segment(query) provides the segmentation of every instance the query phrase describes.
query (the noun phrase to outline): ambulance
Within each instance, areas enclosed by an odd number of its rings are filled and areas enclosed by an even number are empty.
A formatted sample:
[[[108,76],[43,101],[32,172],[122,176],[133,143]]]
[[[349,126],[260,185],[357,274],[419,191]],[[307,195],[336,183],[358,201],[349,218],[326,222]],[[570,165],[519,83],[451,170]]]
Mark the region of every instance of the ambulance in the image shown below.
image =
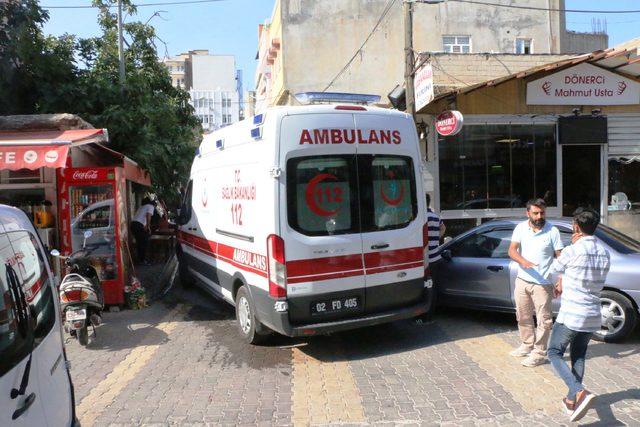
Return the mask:
[[[417,133],[411,116],[401,112],[353,102],[368,101],[379,97],[316,93],[297,94],[298,99],[310,100],[309,105],[278,107],[206,135],[195,157],[180,213],[178,254],[180,278],[183,284],[195,283],[234,306],[240,335],[249,343],[258,343],[274,332],[288,336],[312,336],[419,316],[431,308],[431,281],[425,277],[427,240],[426,210]]]

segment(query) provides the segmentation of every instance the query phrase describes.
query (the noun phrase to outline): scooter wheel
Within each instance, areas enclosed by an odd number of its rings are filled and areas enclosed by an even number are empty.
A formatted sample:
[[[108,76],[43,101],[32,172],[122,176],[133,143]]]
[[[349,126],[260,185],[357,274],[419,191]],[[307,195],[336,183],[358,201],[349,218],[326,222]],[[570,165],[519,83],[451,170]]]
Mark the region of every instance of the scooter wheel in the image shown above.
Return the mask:
[[[82,346],[86,346],[88,343],[89,338],[88,337],[88,330],[87,326],[85,326],[80,329],[77,330],[77,337],[79,342]]]

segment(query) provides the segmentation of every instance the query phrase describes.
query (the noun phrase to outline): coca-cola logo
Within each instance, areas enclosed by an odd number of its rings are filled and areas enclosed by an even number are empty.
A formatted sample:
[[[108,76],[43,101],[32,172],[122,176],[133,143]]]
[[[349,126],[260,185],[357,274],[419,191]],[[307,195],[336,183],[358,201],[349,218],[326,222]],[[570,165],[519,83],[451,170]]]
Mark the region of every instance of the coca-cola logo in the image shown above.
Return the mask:
[[[94,180],[98,179],[98,171],[96,170],[89,170],[87,171],[78,171],[74,172],[72,178],[75,180]]]

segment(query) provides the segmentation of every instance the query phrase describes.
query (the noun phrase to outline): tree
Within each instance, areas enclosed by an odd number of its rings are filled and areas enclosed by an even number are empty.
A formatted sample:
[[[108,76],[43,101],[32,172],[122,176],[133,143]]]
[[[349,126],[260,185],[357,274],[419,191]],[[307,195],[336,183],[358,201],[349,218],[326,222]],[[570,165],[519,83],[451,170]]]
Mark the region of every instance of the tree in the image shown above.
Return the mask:
[[[16,1],[0,2],[0,115],[19,114],[29,114],[37,112],[62,111],[68,103],[66,97],[74,97],[77,72],[73,59],[74,49],[74,38],[69,36],[59,37],[45,37],[40,29],[48,19],[48,13],[39,7],[37,0]]]
[[[98,128],[108,128],[110,136],[110,147],[130,157],[149,171],[156,191],[169,204],[178,204],[178,186],[186,181],[191,163],[201,135],[201,125],[188,102],[189,94],[183,90],[172,86],[168,70],[159,62],[155,43],[158,39],[153,26],[140,22],[129,22],[124,25],[125,40],[126,84],[121,88],[119,84],[117,40],[117,24],[114,5],[117,0],[94,0],[93,4],[100,8],[98,23],[102,33],[100,37],[81,39],[68,35],[58,38],[42,36],[42,27],[49,15],[39,7],[36,0],[23,0],[0,4],[0,36],[0,65],[2,72],[0,79],[0,114],[19,114],[69,112],[77,114]],[[123,0],[127,17],[135,16],[136,9],[129,0]]]
[[[122,89],[119,84],[117,40],[117,22],[114,8],[115,0],[94,0],[93,4],[100,7],[99,22],[102,32],[100,37],[79,41],[77,51],[81,61],[80,84],[84,93],[84,102],[80,101],[79,114],[95,125],[108,128],[114,149],[123,153],[135,160],[150,171],[156,190],[167,203],[176,204],[178,195],[176,186],[185,182],[201,133],[200,121],[193,114],[193,108],[188,104],[189,94],[183,90],[172,86],[168,70],[159,61],[155,43],[157,39],[155,29],[150,25],[139,22],[124,23],[125,42],[126,83]],[[128,16],[135,16],[136,9],[129,0],[123,0],[125,11]]]

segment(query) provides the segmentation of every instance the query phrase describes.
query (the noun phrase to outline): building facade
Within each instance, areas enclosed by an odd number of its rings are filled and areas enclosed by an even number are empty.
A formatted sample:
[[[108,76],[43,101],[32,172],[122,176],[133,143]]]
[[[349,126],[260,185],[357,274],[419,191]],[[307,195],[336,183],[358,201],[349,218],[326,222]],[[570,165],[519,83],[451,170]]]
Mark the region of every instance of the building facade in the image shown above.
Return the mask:
[[[172,57],[163,60],[170,73],[173,85],[187,90],[190,95],[190,102],[201,121],[204,131],[211,131],[238,121],[242,107],[241,89],[242,85],[242,73],[236,69],[235,57],[228,55],[211,55],[208,50],[194,50]]]
[[[404,40],[402,2],[389,2],[385,0],[276,0],[270,23],[260,26],[258,61],[256,80],[258,101],[270,105],[293,103],[292,94],[305,91],[327,91],[371,93],[380,95],[385,103],[388,90],[404,81]],[[514,9],[511,1],[499,0],[505,7],[453,2],[437,4],[413,3],[414,50],[422,52],[445,52],[457,54],[481,53],[544,54],[574,53],[572,48],[579,47],[588,52],[607,47],[608,39],[606,34],[581,34],[578,40],[574,32],[570,42],[563,14],[554,10],[564,8],[564,0],[525,0],[518,2],[518,6],[529,6],[545,10]]]
[[[435,207],[439,210],[452,235],[492,218],[516,216],[521,217],[527,200],[540,197],[547,202],[549,216],[570,216],[577,207],[591,207],[600,212],[603,222],[636,239],[640,239],[640,135],[640,68],[636,60],[639,40],[632,44],[556,61],[476,85],[444,91],[418,112],[417,121],[428,124],[427,140],[428,180],[433,183],[430,190]],[[444,110],[459,110],[465,118],[460,134],[445,137],[438,134],[434,127],[434,117]]]

